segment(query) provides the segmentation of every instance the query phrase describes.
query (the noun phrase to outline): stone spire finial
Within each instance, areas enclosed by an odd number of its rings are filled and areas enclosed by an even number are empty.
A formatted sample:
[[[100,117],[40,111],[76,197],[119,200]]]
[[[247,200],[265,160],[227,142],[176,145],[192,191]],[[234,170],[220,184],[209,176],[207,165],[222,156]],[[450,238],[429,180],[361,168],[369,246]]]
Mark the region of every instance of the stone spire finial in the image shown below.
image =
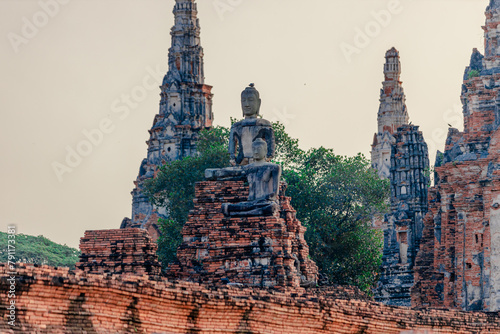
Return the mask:
[[[401,70],[401,66],[399,58],[399,52],[396,48],[392,47],[391,49],[387,51],[385,56],[386,60],[384,67],[385,80],[388,81],[392,80],[397,81],[401,80],[400,79]]]
[[[405,103],[406,99],[400,78],[401,70],[401,64],[398,50],[393,47],[387,51],[385,56],[384,73],[385,80],[381,91],[380,102],[380,106],[378,116],[379,133],[386,131],[388,131],[392,134],[396,132],[398,127],[404,124],[408,124],[409,119]]]
[[[386,57],[399,57],[399,51],[394,47],[393,47],[386,52]]]
[[[395,140],[393,136],[401,125],[408,124],[409,118],[405,103],[406,99],[400,78],[401,70],[401,65],[399,57],[399,51],[393,47],[387,51],[385,55],[384,74],[385,79],[381,90],[380,99],[380,105],[378,113],[378,130],[375,136],[372,146],[372,167],[376,169],[379,175],[384,178],[388,178],[390,174],[390,167],[391,143]]]
[[[173,11],[175,18],[175,23],[171,30],[172,42],[169,51],[169,70],[164,79],[163,84],[171,84],[175,82],[188,82],[198,84],[204,84],[203,48],[201,47],[200,34],[200,25],[197,16],[197,3],[193,0],[177,0]]]

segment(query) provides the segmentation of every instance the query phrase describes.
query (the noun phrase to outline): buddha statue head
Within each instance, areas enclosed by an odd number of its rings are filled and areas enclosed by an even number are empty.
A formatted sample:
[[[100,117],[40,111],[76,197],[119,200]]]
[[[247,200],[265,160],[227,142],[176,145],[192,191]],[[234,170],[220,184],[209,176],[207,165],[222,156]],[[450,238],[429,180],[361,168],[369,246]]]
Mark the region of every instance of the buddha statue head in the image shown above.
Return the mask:
[[[252,82],[241,94],[241,102],[243,113],[244,118],[256,118],[259,114],[261,103],[260,94],[255,88]]]
[[[253,141],[252,146],[253,156],[254,162],[259,162],[264,161],[267,155],[267,142],[260,138],[258,138]]]

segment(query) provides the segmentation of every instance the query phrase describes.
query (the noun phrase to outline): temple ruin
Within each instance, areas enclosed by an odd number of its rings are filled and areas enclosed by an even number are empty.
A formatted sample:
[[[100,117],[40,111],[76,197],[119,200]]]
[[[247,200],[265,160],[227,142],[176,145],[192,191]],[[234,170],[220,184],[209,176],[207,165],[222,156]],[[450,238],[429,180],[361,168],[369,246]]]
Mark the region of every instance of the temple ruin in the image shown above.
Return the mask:
[[[166,216],[165,212],[153,206],[143,191],[143,186],[145,181],[154,177],[159,167],[168,162],[195,155],[197,151],[196,146],[200,130],[211,128],[213,119],[211,86],[205,84],[203,56],[203,50],[200,40],[200,24],[197,15],[197,5],[194,0],[177,0],[173,11],[175,23],[171,30],[171,45],[168,56],[168,71],[163,80],[160,95],[160,112],[155,116],[152,128],[149,130],[150,138],[147,142],[148,147],[147,158],[142,161],[137,179],[134,183],[135,187],[132,192],[132,216],[123,220],[121,228],[139,227],[148,230],[151,236],[156,240],[159,234],[157,226],[158,219]]]
[[[412,292],[412,307],[434,307],[472,311],[500,311],[500,223],[498,211],[500,207],[500,130],[500,50],[498,46],[498,29],[500,25],[500,0],[492,0],[486,11],[486,22],[484,27],[485,41],[485,53],[484,58],[477,50],[473,50],[470,64],[465,71],[461,97],[464,117],[464,132],[451,128],[449,130],[444,153],[438,152],[435,167],[435,186],[429,189],[429,213],[425,216],[423,236],[420,251],[417,255],[415,273],[415,286]]]
[[[375,299],[388,305],[403,306],[411,306],[411,298],[410,291],[414,283],[414,268],[416,255],[419,249],[423,226],[423,218],[427,211],[427,188],[429,184],[429,167],[428,150],[421,131],[414,125],[404,125],[399,127],[395,135],[395,142],[392,146],[390,161],[391,212],[384,217],[384,245],[380,279],[375,294]]]
[[[378,131],[375,135],[372,147],[372,166],[377,172],[380,177],[389,179],[391,192],[390,206],[391,212],[383,217],[374,217],[374,226],[382,228],[384,235],[384,244],[381,273],[377,287],[374,292],[376,300],[388,305],[401,306],[411,306],[411,296],[410,291],[414,283],[414,269],[415,259],[422,235],[423,219],[427,211],[427,188],[429,184],[429,162],[427,145],[418,127],[409,123],[409,117],[405,102],[406,98],[400,81],[401,67],[399,52],[394,47],[386,52],[385,58],[383,87],[381,91],[380,104],[378,115]]]
[[[304,235],[306,229],[297,219],[286,193],[286,183],[281,180],[281,167],[269,161],[274,153],[274,136],[268,121],[257,117],[261,98],[252,84],[242,94],[243,121],[234,124],[231,130],[230,167],[205,170],[205,180],[196,184],[194,206],[182,231],[183,242],[178,249],[178,261],[162,272],[157,253],[155,220],[161,215],[142,193],[142,182],[154,176],[159,165],[195,154],[198,130],[211,127],[211,87],[203,84],[203,67],[195,0],[176,0],[168,71],[161,89],[160,113],[156,116],[148,146],[148,158],[143,161],[133,194],[133,220],[125,220],[121,229],[86,231],[80,242],[81,255],[75,269],[21,264],[15,266],[15,327],[7,324],[12,305],[7,302],[13,274],[11,265],[0,263],[0,333],[81,334],[138,333],[145,334],[257,334],[294,334],[361,333],[380,334],[500,333],[500,57],[498,42],[500,19],[500,0],[492,0],[487,10],[485,57],[475,50],[465,73],[462,95],[465,128],[463,132],[450,128],[444,153],[438,153],[435,174],[436,185],[429,189],[428,148],[418,127],[408,122],[404,93],[399,80],[400,69],[399,54],[394,48],[387,52],[379,118],[379,130],[375,137],[372,154],[373,164],[380,176],[391,180],[391,213],[384,218],[384,253],[381,277],[375,300],[355,287],[318,285],[318,268],[310,258]]]

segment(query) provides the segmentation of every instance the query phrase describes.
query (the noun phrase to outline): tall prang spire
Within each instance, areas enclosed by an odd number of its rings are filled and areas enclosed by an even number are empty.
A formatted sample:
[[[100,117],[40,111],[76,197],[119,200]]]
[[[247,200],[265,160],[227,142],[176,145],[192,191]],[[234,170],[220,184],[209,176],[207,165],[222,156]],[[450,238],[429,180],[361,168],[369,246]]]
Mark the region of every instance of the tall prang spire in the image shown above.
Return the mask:
[[[385,78],[381,92],[380,101],[380,105],[378,115],[378,132],[381,133],[385,131],[389,131],[389,133],[394,134],[399,126],[406,124],[408,124],[409,118],[405,102],[406,102],[406,97],[400,79],[401,69],[401,65],[398,51],[394,47],[387,51],[385,57],[386,61],[384,65],[384,74]]]
[[[385,178],[389,178],[390,170],[391,145],[395,142],[394,135],[400,126],[408,124],[409,118],[406,106],[406,97],[400,80],[401,66],[398,49],[397,51],[394,47],[387,51],[385,57],[383,86],[380,93],[380,103],[377,120],[378,120],[378,131],[374,136],[371,153],[372,159],[372,167],[377,170],[380,177]]]
[[[169,70],[164,80],[164,84],[176,82],[190,82],[200,84],[204,84],[203,51],[200,39],[200,25],[197,16],[197,4],[192,0],[177,0],[173,12],[175,19],[175,23],[171,30],[172,41],[168,59],[169,65]]]
[[[155,239],[159,234],[156,224],[159,217],[166,217],[166,214],[161,212],[151,204],[143,192],[144,181],[153,178],[161,165],[190,156],[197,155],[197,143],[200,130],[211,128],[213,119],[211,86],[204,84],[203,50],[200,39],[200,28],[196,0],[176,0],[173,12],[175,21],[171,31],[171,45],[168,56],[168,71],[163,80],[161,88],[160,111],[154,118],[153,127],[149,130],[150,138],[147,142],[148,147],[147,158],[142,161],[137,179],[132,194],[133,198],[131,219],[125,218],[121,228],[134,227],[146,228]]]
[[[382,217],[373,217],[372,222],[374,226],[380,226],[384,232],[384,246],[380,277],[374,295],[376,300],[389,305],[402,306],[411,306],[410,290],[414,283],[414,273],[413,268],[421,237],[421,231],[424,216],[427,211],[427,190],[428,179],[425,173],[429,166],[427,145],[418,126],[408,124],[409,120],[406,104],[406,98],[400,77],[401,73],[401,64],[398,50],[393,47],[385,53],[384,76],[380,97],[380,104],[378,114],[378,131],[375,135],[372,147],[372,166],[381,178],[390,179],[391,199],[391,212]]]

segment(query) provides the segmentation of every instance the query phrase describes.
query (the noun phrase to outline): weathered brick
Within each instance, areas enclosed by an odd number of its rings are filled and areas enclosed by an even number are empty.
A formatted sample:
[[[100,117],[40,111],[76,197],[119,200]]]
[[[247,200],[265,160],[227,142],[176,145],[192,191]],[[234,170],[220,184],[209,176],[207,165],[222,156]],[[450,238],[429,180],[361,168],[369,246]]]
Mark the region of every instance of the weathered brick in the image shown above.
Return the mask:
[[[213,285],[224,285],[225,279],[232,283],[238,283],[250,286],[281,287],[297,288],[307,285],[315,285],[318,273],[316,264],[309,258],[309,249],[304,238],[305,229],[296,218],[295,211],[290,204],[290,198],[285,196],[286,185],[282,183],[280,188],[280,216],[225,218],[221,212],[221,203],[245,201],[248,195],[248,186],[242,181],[204,181],[196,184],[194,206],[182,231],[184,241],[177,251],[178,262],[170,267],[168,277]]]
[[[404,307],[392,307],[374,302],[355,289],[346,287],[281,292],[271,289],[221,287],[217,288],[181,281],[173,283],[163,278],[150,279],[146,276],[125,275],[93,274],[61,268],[57,269],[48,266],[18,265],[16,272],[17,281],[16,292],[16,327],[10,327],[7,322],[7,298],[9,270],[5,264],[0,264],[0,333],[75,334],[91,333],[98,334],[136,333],[150,334],[157,333],[182,334],[189,333],[218,334],[223,333],[300,334],[361,333],[373,334],[430,333],[500,333],[500,316],[495,313],[478,313],[424,309],[419,311]]]
[[[429,212],[425,217],[422,243],[416,262],[415,286],[412,291],[412,305],[416,307],[436,307],[469,310],[500,310],[500,257],[500,235],[497,230],[500,223],[495,204],[500,201],[500,133],[499,129],[500,119],[499,109],[500,93],[500,56],[497,45],[497,28],[500,23],[500,1],[492,1],[486,12],[485,37],[485,46],[486,52],[484,57],[474,48],[470,65],[465,72],[461,98],[463,103],[464,121],[464,131],[460,132],[456,129],[450,128],[444,153],[438,152],[435,170],[435,186],[429,190]]]
[[[161,271],[161,265],[156,254],[157,249],[157,245],[151,238],[146,230],[135,228],[127,229],[103,230],[86,231],[80,242],[81,257],[75,268],[91,273],[107,273],[116,275],[131,273],[137,275],[160,275]]]

